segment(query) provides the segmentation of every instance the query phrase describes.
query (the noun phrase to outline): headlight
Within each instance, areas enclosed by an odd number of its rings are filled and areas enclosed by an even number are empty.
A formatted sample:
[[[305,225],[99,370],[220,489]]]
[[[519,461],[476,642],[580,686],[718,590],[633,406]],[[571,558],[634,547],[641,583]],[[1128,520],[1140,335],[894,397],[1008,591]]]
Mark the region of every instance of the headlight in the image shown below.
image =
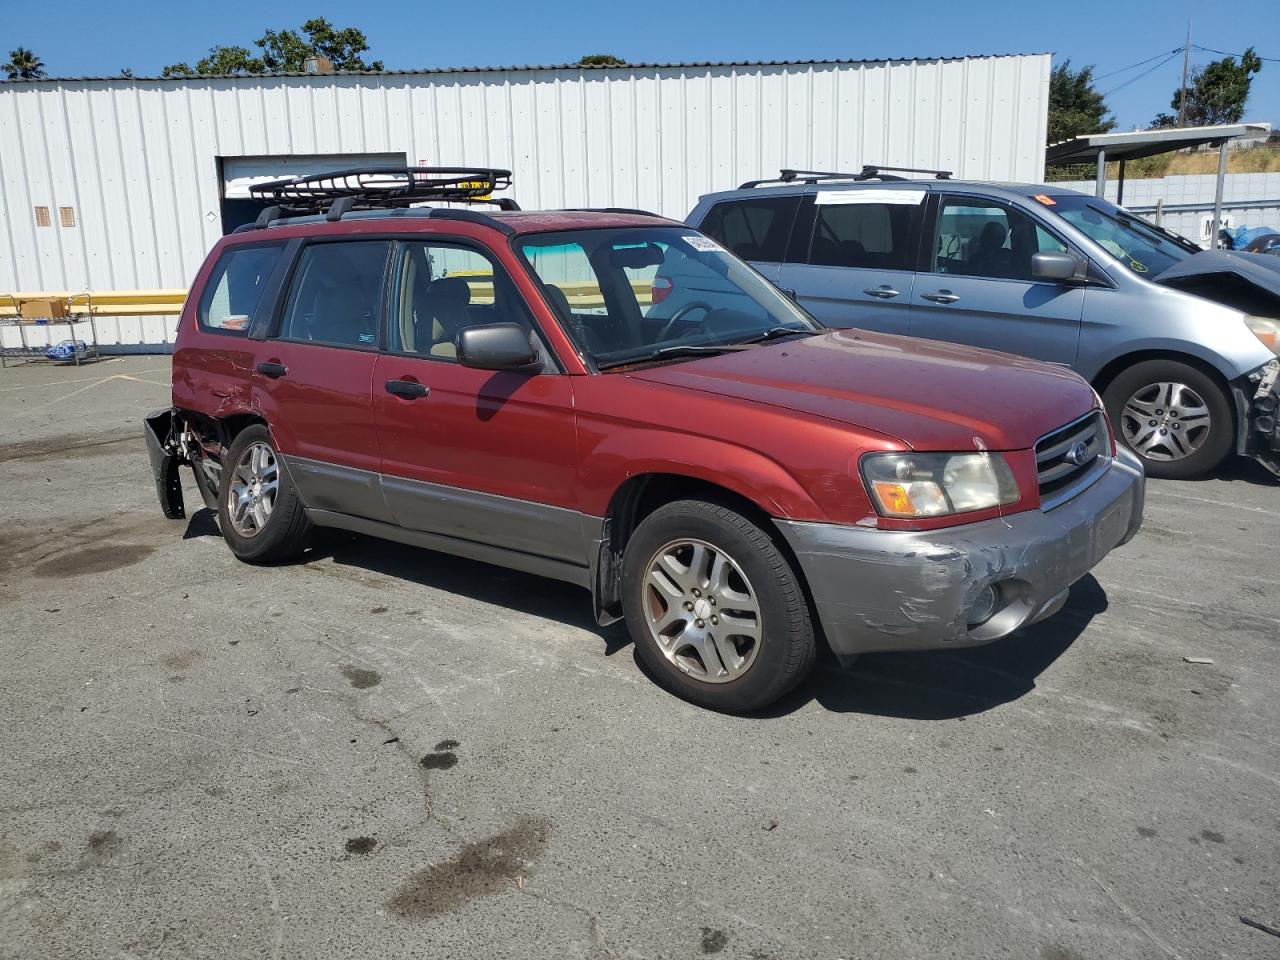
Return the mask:
[[[870,454],[862,458],[861,465],[864,480],[878,511],[884,516],[898,518],[926,518],[970,512],[1017,502],[1020,496],[1016,481],[1004,457],[998,453],[981,452],[957,454],[937,453],[894,453]]]
[[[1267,348],[1280,355],[1280,320],[1251,316],[1245,316],[1245,322],[1248,327]]]

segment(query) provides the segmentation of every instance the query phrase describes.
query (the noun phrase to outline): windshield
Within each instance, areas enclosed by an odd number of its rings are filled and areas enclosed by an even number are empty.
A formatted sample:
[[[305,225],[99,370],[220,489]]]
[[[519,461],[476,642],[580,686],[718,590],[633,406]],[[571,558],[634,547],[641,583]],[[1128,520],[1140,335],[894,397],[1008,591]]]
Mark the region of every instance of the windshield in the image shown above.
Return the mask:
[[[581,230],[529,235],[518,240],[518,249],[544,288],[545,297],[581,350],[601,368],[673,356],[692,356],[788,334],[816,332],[821,326],[752,268],[708,238],[684,227]]]
[[[1171,234],[1104,200],[1069,194],[1048,197],[1053,203],[1045,205],[1088,236],[1135,274],[1151,278],[1190,256],[1199,249],[1189,241]]]

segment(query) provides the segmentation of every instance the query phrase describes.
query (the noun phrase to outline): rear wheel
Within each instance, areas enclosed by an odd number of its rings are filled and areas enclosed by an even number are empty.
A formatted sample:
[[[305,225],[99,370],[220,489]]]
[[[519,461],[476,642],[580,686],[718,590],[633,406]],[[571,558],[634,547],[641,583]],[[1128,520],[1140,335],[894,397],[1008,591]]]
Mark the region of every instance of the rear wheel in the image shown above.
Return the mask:
[[[662,506],[641,523],[626,546],[622,572],[623,608],[628,627],[641,658],[664,686],[684,699],[712,709],[736,712],[758,709],[776,700],[802,680],[812,667],[816,645],[808,608],[797,574],[769,535],[756,524],[725,506],[687,499]]]
[[[1121,372],[1105,391],[1104,402],[1118,439],[1141,459],[1148,475],[1159,478],[1186,479],[1202,476],[1215,468],[1233,448],[1234,420],[1229,397],[1218,383],[1196,367],[1175,360],[1152,360],[1139,363]]]
[[[228,544],[237,558],[250,563],[270,563],[293,559],[303,552],[310,527],[302,505],[278,456],[266,426],[254,425],[243,430],[232,443],[223,465],[218,504],[219,525]]]

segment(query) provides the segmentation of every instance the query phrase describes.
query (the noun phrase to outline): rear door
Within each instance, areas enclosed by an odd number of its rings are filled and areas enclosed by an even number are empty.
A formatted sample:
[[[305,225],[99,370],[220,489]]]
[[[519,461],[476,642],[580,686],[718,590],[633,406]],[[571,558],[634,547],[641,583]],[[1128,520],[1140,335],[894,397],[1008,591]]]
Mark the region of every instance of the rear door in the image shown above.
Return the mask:
[[[795,291],[801,304],[818,319],[832,327],[860,327],[898,334],[907,334],[926,190],[910,186],[898,188],[853,188],[842,190],[822,190],[807,196],[796,225],[798,244],[793,242],[794,262],[785,263],[780,270],[778,285]]]
[[[261,343],[252,375],[256,394],[302,499],[307,507],[382,520],[390,519],[378,482],[380,455],[373,423],[372,381],[378,346],[378,330],[391,251],[390,240],[314,241],[301,248],[273,334]]]
[[[1031,256],[1038,251],[1068,251],[1067,244],[1047,226],[1014,206],[997,200],[966,195],[943,195],[934,201],[929,212],[931,243],[926,270],[918,275],[911,303],[910,332],[913,336],[961,343],[1019,354],[1070,366],[1076,359],[1085,294],[1083,287],[1034,279],[1031,274]]]
[[[560,374],[545,346],[543,372],[501,372],[466,368],[456,361],[457,334],[467,326],[511,321],[526,327],[541,347],[541,340],[525,303],[506,272],[487,251],[467,242],[433,238],[399,242],[393,281],[387,353],[377,358],[373,371],[373,403],[382,454],[383,490],[395,522],[405,527],[586,566],[587,544],[582,515],[574,510],[576,441],[571,378]]]

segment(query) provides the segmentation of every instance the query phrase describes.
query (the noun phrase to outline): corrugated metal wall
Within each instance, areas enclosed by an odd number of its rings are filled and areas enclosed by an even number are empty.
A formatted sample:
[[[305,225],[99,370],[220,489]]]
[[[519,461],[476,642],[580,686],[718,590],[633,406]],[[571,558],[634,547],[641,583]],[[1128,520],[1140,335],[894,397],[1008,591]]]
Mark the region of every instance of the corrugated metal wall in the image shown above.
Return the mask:
[[[602,70],[550,68],[343,76],[174,80],[71,80],[0,84],[0,181],[3,185],[0,290],[184,288],[221,230],[221,158],[333,154],[403,153],[410,163],[501,165],[515,171],[515,194],[526,208],[572,206],[636,206],[683,218],[700,195],[789,166],[839,170],[874,163],[953,169],[959,177],[1028,181],[1042,176],[1050,57],[1046,54],[942,60],[792,64],[631,67]],[[172,340],[172,322],[153,320],[103,321],[104,338],[126,344]],[[36,206],[52,210],[52,225],[36,226]],[[75,226],[60,226],[60,207],[73,208]]]
[[[1199,210],[1164,210],[1161,225],[1192,240],[1208,245],[1208,224],[1211,220],[1216,188],[1216,175],[1178,175],[1161,178],[1126,179],[1124,186],[1124,207],[1153,220],[1158,199],[1165,205],[1195,205]],[[1223,214],[1231,230],[1241,226],[1280,228],[1280,173],[1236,173],[1225,176]],[[1095,181],[1065,181],[1054,185],[1094,195]],[[1110,179],[1105,186],[1106,199],[1116,202],[1118,182]]]

